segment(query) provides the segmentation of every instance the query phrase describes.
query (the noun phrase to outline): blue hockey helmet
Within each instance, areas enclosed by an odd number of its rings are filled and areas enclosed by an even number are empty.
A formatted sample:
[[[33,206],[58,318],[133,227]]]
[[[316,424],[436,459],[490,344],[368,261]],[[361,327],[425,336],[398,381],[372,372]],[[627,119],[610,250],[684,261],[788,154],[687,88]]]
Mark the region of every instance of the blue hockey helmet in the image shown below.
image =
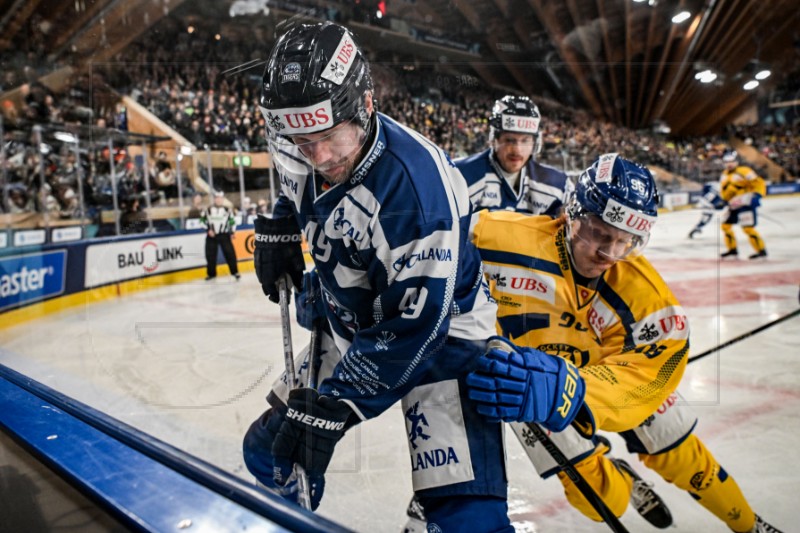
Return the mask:
[[[341,25],[329,22],[312,24],[300,24],[290,29],[278,39],[271,52],[263,77],[263,82],[259,105],[266,120],[270,136],[284,136],[313,133],[329,129],[340,123],[357,118],[362,126],[366,129],[369,117],[365,107],[365,96],[373,87],[367,60],[350,31]]]
[[[650,232],[656,220],[659,197],[654,177],[647,168],[622,158],[616,153],[603,154],[587,169],[580,175],[572,198],[567,207],[567,213],[571,222],[578,221],[588,224],[602,222],[632,235],[628,247],[614,259],[621,259],[630,255],[638,255],[644,248],[649,240]]]

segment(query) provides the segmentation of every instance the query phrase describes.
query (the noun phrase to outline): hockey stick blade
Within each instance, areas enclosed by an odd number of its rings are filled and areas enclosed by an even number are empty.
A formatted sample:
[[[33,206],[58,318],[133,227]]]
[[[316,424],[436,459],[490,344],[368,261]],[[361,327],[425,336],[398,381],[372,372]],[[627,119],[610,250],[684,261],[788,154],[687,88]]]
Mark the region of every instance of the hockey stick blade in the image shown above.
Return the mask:
[[[534,423],[526,423],[527,426],[564,473],[568,476],[590,504],[614,533],[629,533],[619,520],[596,493],[593,489],[558,447],[547,435],[541,427]]]
[[[800,315],[800,308],[799,308],[772,321],[762,325],[752,330],[731,339],[701,353],[691,357],[688,359],[688,363],[691,363],[712,354],[722,350],[734,344],[746,339],[771,327]]]

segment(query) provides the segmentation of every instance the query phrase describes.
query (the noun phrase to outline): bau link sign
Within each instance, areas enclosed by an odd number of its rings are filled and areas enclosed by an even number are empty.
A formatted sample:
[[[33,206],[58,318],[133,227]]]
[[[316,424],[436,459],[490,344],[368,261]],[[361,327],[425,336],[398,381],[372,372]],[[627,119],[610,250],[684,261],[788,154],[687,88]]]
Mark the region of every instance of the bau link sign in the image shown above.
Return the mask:
[[[86,263],[86,287],[89,288],[115,282],[168,272],[204,266],[206,262],[204,253],[205,233],[178,236],[108,243],[89,246],[87,250]]]

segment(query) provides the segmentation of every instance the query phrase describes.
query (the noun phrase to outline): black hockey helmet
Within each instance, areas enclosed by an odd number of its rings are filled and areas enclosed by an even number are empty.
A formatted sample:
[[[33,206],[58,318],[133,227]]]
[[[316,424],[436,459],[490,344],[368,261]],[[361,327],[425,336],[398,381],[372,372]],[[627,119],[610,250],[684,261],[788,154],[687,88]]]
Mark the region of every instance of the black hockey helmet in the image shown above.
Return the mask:
[[[373,88],[368,63],[351,32],[342,26],[329,22],[312,24],[301,24],[294,27],[280,37],[273,48],[265,70],[260,100],[260,108],[265,117],[270,137],[312,133],[329,129],[340,123],[357,118],[361,125],[366,129],[369,118],[364,105],[365,94]]]
[[[539,134],[539,125],[541,116],[538,108],[530,98],[523,96],[507,95],[495,102],[489,120],[489,124],[492,129],[492,138],[496,138],[501,132],[507,132],[529,134],[535,136]]]

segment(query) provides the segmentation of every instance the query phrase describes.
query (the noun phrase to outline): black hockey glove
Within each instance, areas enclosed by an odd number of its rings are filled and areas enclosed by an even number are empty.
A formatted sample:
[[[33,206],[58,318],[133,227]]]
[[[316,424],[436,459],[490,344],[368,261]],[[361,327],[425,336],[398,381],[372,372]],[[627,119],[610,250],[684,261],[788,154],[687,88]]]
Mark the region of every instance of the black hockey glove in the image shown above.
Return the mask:
[[[303,467],[311,478],[323,476],[331,460],[335,446],[348,426],[347,419],[354,414],[347,404],[330,397],[320,396],[317,390],[309,388],[299,388],[290,392],[288,403],[288,411],[272,446],[272,454],[274,458],[274,479],[276,483],[281,484],[290,477],[295,463]]]
[[[243,455],[245,463],[248,469],[262,485],[273,490],[289,501],[299,504],[299,489],[297,479],[290,471],[288,477],[282,479],[280,484],[274,480],[275,462],[271,452],[272,446],[284,420],[287,409],[282,403],[279,407],[271,408],[252,424],[245,437],[243,445]],[[311,504],[311,509],[315,510],[319,505],[324,491],[325,483],[325,476],[308,476]]]
[[[302,237],[299,227],[294,217],[289,217],[274,219],[258,216],[255,220],[255,242],[254,259],[255,271],[264,293],[275,303],[279,303],[279,295],[276,283],[282,275],[288,274],[293,284],[297,289],[301,289],[303,273],[305,266],[301,244]]]

